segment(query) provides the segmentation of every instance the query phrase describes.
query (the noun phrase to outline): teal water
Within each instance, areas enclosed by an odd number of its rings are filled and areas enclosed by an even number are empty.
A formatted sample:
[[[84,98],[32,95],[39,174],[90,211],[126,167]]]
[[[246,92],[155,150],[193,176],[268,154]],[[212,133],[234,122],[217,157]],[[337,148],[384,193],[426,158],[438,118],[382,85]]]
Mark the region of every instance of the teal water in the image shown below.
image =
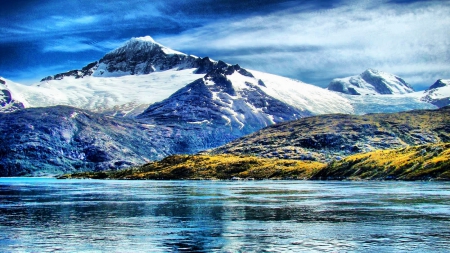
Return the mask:
[[[0,252],[450,252],[450,183],[436,182],[321,182],[299,181],[134,181],[64,180],[33,178],[0,178]]]

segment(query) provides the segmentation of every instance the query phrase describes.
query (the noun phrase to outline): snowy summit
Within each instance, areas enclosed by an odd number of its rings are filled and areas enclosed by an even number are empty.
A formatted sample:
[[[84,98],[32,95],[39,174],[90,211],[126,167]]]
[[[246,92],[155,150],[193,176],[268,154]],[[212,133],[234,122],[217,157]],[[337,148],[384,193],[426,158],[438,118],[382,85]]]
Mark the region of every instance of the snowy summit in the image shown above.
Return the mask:
[[[332,80],[328,87],[329,90],[335,91],[347,94],[354,95],[375,95],[382,94],[380,95],[393,94],[405,94],[414,92],[414,89],[400,77],[384,72],[372,69],[368,69],[359,75],[342,78],[337,78]]]

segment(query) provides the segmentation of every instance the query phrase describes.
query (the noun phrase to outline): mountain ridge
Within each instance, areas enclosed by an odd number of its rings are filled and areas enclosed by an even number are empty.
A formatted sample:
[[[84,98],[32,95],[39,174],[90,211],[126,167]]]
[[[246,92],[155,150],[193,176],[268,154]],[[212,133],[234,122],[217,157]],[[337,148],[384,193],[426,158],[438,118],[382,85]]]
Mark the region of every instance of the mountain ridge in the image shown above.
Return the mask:
[[[307,114],[346,113],[362,114],[376,112],[391,112],[414,109],[424,109],[434,107],[427,100],[415,95],[406,97],[373,96],[363,100],[354,96],[333,92],[297,81],[252,70],[247,70],[238,65],[233,65],[220,61],[214,61],[207,57],[202,58],[182,53],[166,47],[154,41],[150,36],[130,39],[121,46],[109,52],[97,61],[93,62],[78,70],[73,70],[44,78],[40,83],[29,86],[16,85],[16,89],[10,91],[20,96],[25,107],[40,107],[62,105],[67,105],[115,116],[134,117],[156,102],[160,102],[193,82],[205,77],[208,73],[235,66],[239,66],[236,71],[241,75],[258,79],[254,86],[261,88],[261,93],[278,100]],[[392,79],[393,75],[374,70],[367,70],[369,78],[373,73],[385,73],[378,74],[381,84],[386,81],[381,77],[386,76]],[[396,100],[394,106],[386,106],[387,102]],[[258,85],[259,81],[265,85]],[[291,88],[284,84],[289,83]]]
[[[419,110],[389,114],[347,115],[340,114],[315,116],[269,126],[259,131],[236,140],[218,148],[207,151],[204,153],[215,154],[254,155],[269,158],[277,158],[320,161],[327,162],[353,154],[381,149],[396,148],[402,148],[407,146],[443,142],[450,142],[450,105],[444,108],[433,110]]]

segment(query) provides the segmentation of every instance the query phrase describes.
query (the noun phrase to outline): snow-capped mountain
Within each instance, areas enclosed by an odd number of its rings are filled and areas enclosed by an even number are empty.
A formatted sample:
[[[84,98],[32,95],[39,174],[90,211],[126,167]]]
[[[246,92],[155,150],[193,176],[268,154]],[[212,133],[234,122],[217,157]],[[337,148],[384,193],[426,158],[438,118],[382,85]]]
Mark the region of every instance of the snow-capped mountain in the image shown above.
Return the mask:
[[[79,70],[74,70],[45,78],[39,83],[29,86],[15,84],[14,88],[9,89],[14,96],[27,107],[42,107],[60,105],[67,105],[90,110],[116,116],[135,116],[141,113],[150,105],[165,99],[186,86],[201,79],[207,80],[206,74],[232,66],[220,61],[214,61],[207,57],[201,58],[176,51],[166,47],[154,41],[150,36],[130,39],[122,46],[108,53],[101,59],[86,66]],[[290,106],[300,113],[294,113],[292,117],[283,117],[283,120],[294,119],[300,115],[335,113],[353,113],[362,114],[369,112],[399,111],[407,109],[428,108],[420,99],[409,99],[405,101],[399,97],[401,106],[397,109],[384,103],[387,98],[370,99],[366,102],[352,96],[348,96],[294,80],[261,72],[239,68],[232,74],[225,74],[226,78],[232,85],[234,90],[244,90],[259,88],[260,96],[272,99]],[[384,85],[396,93],[410,91],[406,86],[394,85],[396,80],[401,83],[402,79],[389,74],[372,70],[366,70],[362,75],[348,79],[362,87],[362,84],[372,83],[373,89],[383,90]],[[248,113],[241,114],[237,103],[225,110],[230,110],[241,116],[230,117],[230,113],[224,113],[222,119],[228,118],[236,120],[244,115],[251,122]],[[270,114],[261,116],[265,111],[246,110],[256,114],[259,122],[263,116],[263,126],[276,122]],[[243,99],[251,95],[246,91],[235,96],[228,95],[230,100]],[[214,98],[216,102],[223,97],[223,91],[219,97],[216,92]],[[208,87],[214,90],[213,82],[209,81]],[[251,73],[249,77],[245,72]]]
[[[449,105],[450,105],[450,79],[439,79],[425,91],[423,97],[422,96],[422,101],[428,102],[435,105],[439,107],[443,107]]]
[[[237,65],[229,65],[219,60],[217,67],[202,78],[187,85],[162,102],[153,104],[142,114],[138,118],[160,119],[165,121],[175,119],[181,121],[194,123],[199,122],[209,122],[213,121],[236,128],[242,129],[249,125],[255,125],[259,128],[280,122],[317,114],[345,112],[351,113],[352,109],[348,101],[333,93],[315,86],[269,74],[246,70]]]
[[[342,78],[337,78],[332,80],[329,85],[327,89],[347,94],[354,95],[362,95],[395,94],[405,94],[414,92],[414,89],[400,77],[384,72],[372,69],[368,69],[359,75]]]
[[[176,69],[176,70],[195,69],[195,74],[203,74],[210,70],[216,63],[207,57],[201,58],[176,51],[166,47],[154,41],[150,36],[133,38],[120,47],[108,53],[98,61],[91,63],[79,70],[74,70],[52,76],[45,77],[42,81],[59,80],[69,77],[73,77],[77,79],[88,76],[101,77],[118,77],[132,75],[142,75]]]
[[[192,124],[203,124],[230,127],[230,131],[237,130],[237,135],[246,134],[250,133],[272,124],[285,121],[312,115],[310,111],[300,109],[279,100],[269,95],[262,90],[267,85],[260,79],[255,78],[253,74],[243,69],[238,65],[228,65],[220,60],[217,68],[204,76],[204,77],[193,82],[184,87],[162,102],[153,104],[142,114],[137,117],[140,119],[147,119],[169,123],[176,122],[184,122]]]
[[[352,108],[348,101],[337,94],[315,86],[286,78],[244,69],[237,65],[232,65],[219,61],[217,65],[202,78],[192,82],[161,102],[153,104],[143,113],[136,117],[141,121],[145,121],[157,125],[173,125],[177,130],[172,136],[189,148],[183,152],[191,152],[193,148],[198,151],[216,147],[272,124],[318,114],[346,112],[351,114]]]

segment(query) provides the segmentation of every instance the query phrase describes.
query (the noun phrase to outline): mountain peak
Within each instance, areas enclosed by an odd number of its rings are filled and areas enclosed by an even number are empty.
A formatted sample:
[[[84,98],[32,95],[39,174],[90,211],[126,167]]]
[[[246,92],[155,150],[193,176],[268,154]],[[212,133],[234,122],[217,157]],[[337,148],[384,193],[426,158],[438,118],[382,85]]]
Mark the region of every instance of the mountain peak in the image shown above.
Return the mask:
[[[134,37],[131,39],[129,40],[132,41],[138,41],[147,42],[156,43],[156,42],[152,37],[147,35],[148,36],[138,37]]]
[[[406,82],[401,78],[392,74],[377,70],[369,68],[359,75],[342,78],[337,78],[332,80],[329,85],[327,89],[335,91],[352,95],[374,95],[378,94],[382,95],[389,94],[404,94],[414,92],[414,89]]]
[[[134,53],[138,53],[154,51],[160,51],[167,55],[187,55],[183,53],[169,48],[157,42],[150,36],[146,36],[142,37],[134,37],[126,42],[120,47],[107,54],[119,54],[123,52]]]
[[[450,79],[438,79],[435,83],[428,88],[427,91],[434,89],[441,88],[441,87],[450,86]]]

